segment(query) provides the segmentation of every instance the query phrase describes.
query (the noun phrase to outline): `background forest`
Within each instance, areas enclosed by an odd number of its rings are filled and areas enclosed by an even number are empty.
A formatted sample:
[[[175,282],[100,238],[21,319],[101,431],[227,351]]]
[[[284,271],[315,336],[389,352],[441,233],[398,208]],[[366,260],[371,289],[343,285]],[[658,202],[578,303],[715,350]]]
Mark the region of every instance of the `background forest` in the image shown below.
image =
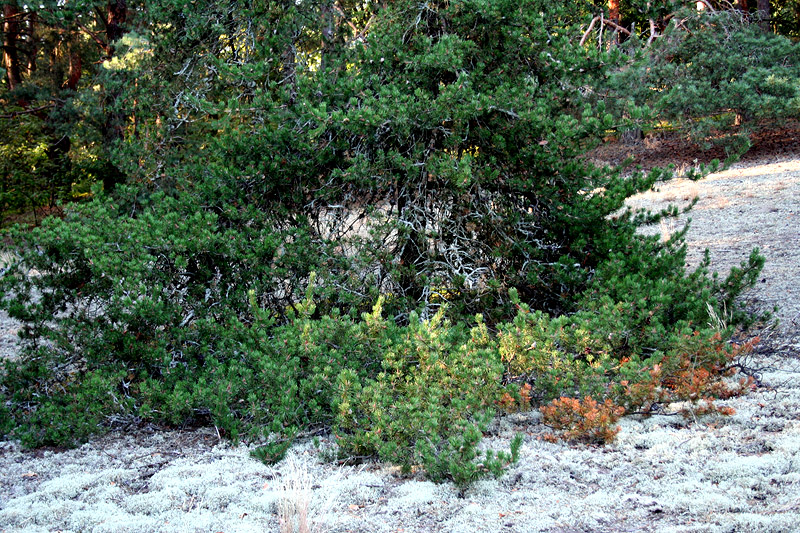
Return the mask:
[[[30,445],[77,444],[96,432],[143,422],[213,424],[223,435],[260,442],[259,457],[275,461],[297,436],[334,432],[344,458],[376,457],[461,483],[501,471],[517,452],[478,452],[481,433],[495,411],[538,408],[560,437],[600,442],[614,439],[614,422],[623,412],[648,412],[668,402],[687,401],[696,414],[716,409],[712,400],[746,390],[749,382],[724,380],[743,349],[731,337],[757,319],[741,309],[735,298],[755,281],[764,259],[756,251],[724,279],[709,274],[708,262],[687,271],[682,231],[662,240],[636,230],[678,212],[632,212],[624,200],[670,175],[669,169],[644,173],[592,165],[583,154],[611,135],[632,141],[660,128],[680,131],[703,146],[723,145],[732,159],[747,150],[751,131],[800,115],[800,2],[780,2],[546,2],[538,0],[195,2],[3,2],[3,81],[0,87],[0,199],[8,258],[0,282],[0,306],[23,323],[20,358],[2,362],[0,432]]]

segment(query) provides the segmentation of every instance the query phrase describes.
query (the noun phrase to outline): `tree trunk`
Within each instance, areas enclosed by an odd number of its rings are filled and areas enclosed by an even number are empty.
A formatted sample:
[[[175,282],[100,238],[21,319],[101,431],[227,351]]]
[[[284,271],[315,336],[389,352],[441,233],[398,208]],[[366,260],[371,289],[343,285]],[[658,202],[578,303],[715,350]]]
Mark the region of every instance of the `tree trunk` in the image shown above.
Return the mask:
[[[614,23],[618,25],[620,24],[620,0],[609,0],[609,19]],[[615,29],[614,36],[614,42],[618,44],[620,41],[620,37],[619,33]]]
[[[288,86],[289,98],[289,103],[294,105],[297,93],[296,57],[296,52],[295,39],[293,37],[290,43],[286,48],[282,56],[281,74],[283,77],[283,82]]]
[[[320,7],[321,25],[321,32],[322,44],[320,53],[321,57],[320,64],[321,71],[324,72],[327,66],[327,56],[333,43],[334,35],[334,12],[329,2],[324,2]]]
[[[69,157],[69,153],[71,149],[71,140],[69,136],[65,135],[58,135],[50,124],[45,124],[45,130],[49,135],[53,135],[54,140],[47,147],[46,153],[50,166],[48,170],[48,189],[47,207],[54,208],[70,188],[70,171],[72,167],[71,161]]]
[[[620,0],[609,0],[609,19],[614,22],[618,24],[620,20]]]
[[[771,11],[770,0],[758,0],[757,4],[758,12],[759,23],[764,30],[769,31],[770,29],[770,23]]]
[[[70,187],[70,174],[72,163],[69,156],[72,144],[69,135],[59,132],[59,119],[54,119],[54,115],[50,114],[44,120],[42,127],[50,140],[46,152],[49,164],[47,171],[47,206],[53,208],[65,197]],[[53,87],[54,91],[76,90],[83,71],[81,58],[77,51],[77,38],[73,35],[67,35],[60,45],[52,50],[50,59]],[[71,96],[62,94],[53,101],[54,109],[62,109]],[[69,62],[66,73],[63,65],[65,59]]]
[[[29,78],[37,69],[36,60],[38,49],[36,37],[36,33],[38,18],[36,12],[28,13],[28,31],[27,33],[29,41],[29,46],[27,62],[27,74]]]
[[[82,61],[80,55],[76,52],[70,50],[70,61],[69,65],[68,78],[64,85],[65,88],[75,91],[82,74]]]
[[[10,2],[3,5],[3,15],[4,19],[3,28],[4,37],[3,44],[3,62],[5,67],[10,91],[13,90],[22,83],[18,49],[17,45],[20,34],[20,20],[22,15],[18,7]]]
[[[127,19],[127,8],[125,0],[112,0],[108,3],[107,10],[106,30],[107,36],[107,54],[109,58],[113,57],[114,49],[114,43],[120,39],[126,31],[123,26]]]
[[[397,282],[403,295],[412,301],[419,303],[422,299],[423,291],[418,279],[415,265],[420,261],[424,248],[424,235],[412,223],[407,236],[398,235],[398,241],[395,251],[395,255],[399,260],[399,274]],[[407,207],[416,201],[407,193],[402,193],[397,200],[397,211],[398,217],[403,217]]]

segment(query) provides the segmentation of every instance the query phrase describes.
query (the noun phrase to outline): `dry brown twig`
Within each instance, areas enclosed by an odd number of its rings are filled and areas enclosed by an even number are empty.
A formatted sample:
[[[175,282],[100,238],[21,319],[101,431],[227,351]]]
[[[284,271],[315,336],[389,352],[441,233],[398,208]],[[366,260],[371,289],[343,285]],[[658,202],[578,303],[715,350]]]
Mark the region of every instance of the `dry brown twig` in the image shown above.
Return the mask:
[[[602,46],[602,34],[603,26],[610,26],[615,30],[630,36],[632,35],[631,31],[624,27],[609,19],[605,19],[602,15],[597,16],[592,19],[587,29],[584,33],[579,43],[580,47],[584,45],[595,26],[598,21],[600,22],[600,27],[599,46]]]
[[[584,45],[588,37],[592,31],[596,23],[599,19],[599,17],[594,17],[590,23],[588,28],[587,29],[584,33],[580,41],[580,46]]]

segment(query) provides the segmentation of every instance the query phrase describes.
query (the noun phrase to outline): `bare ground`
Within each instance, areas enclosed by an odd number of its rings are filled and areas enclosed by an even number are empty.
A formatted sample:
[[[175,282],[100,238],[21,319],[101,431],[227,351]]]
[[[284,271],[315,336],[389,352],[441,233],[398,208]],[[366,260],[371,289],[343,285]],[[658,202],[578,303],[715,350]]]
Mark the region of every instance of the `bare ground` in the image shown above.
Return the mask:
[[[699,195],[688,237],[691,264],[698,261],[704,247],[710,249],[713,267],[723,273],[746,258],[752,248],[758,247],[768,260],[759,285],[746,296],[754,305],[768,308],[778,304],[780,324],[763,330],[764,341],[744,363],[760,377],[759,387],[749,395],[724,402],[737,410],[733,416],[691,420],[665,415],[625,418],[617,442],[598,448],[540,441],[544,429],[536,412],[505,416],[496,422],[485,442],[488,446],[505,448],[516,431],[526,436],[519,461],[502,479],[482,481],[463,493],[449,484],[435,485],[418,476],[404,477],[387,465],[340,466],[320,460],[319,451],[336,445],[328,439],[297,443],[284,461],[271,468],[250,458],[246,447],[231,448],[211,430],[169,431],[141,428],[97,438],[78,449],[22,451],[15,442],[0,442],[0,531],[109,531],[120,532],[279,531],[279,513],[283,500],[307,501],[311,530],[337,532],[515,532],[652,531],[787,532],[800,530],[800,245],[800,154],[773,151],[697,182],[676,179],[632,200],[633,205],[659,208],[669,203],[681,204]],[[0,320],[0,350],[7,356],[13,351],[13,322]],[[653,229],[665,233],[675,231],[683,224],[678,220]]]

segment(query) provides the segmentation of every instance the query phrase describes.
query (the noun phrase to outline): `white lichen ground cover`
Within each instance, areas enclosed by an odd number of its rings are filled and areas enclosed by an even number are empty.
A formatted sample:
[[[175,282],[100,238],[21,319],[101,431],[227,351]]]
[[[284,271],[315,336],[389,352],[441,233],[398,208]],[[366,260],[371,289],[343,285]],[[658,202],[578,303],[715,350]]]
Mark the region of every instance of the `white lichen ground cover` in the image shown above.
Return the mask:
[[[505,448],[516,431],[526,435],[519,462],[502,479],[481,481],[463,493],[449,484],[435,485],[417,475],[404,479],[394,467],[372,463],[348,467],[324,462],[311,440],[297,444],[282,463],[270,468],[250,458],[247,447],[234,448],[218,440],[213,429],[194,431],[145,431],[111,434],[69,451],[21,451],[16,443],[0,442],[0,531],[216,532],[279,531],[279,505],[288,493],[295,499],[308,498],[311,530],[335,532],[505,532],[649,531],[800,532],[800,363],[797,310],[800,303],[800,224],[796,221],[800,200],[800,159],[740,166],[697,183],[670,183],[638,200],[652,206],[700,195],[689,237],[690,246],[709,246],[720,270],[745,258],[755,242],[768,257],[763,282],[749,295],[763,305],[781,304],[781,326],[765,331],[766,342],[744,363],[759,372],[760,386],[749,395],[722,402],[736,409],[734,416],[691,419],[665,415],[624,418],[617,442],[598,448],[541,441],[539,437],[546,432],[536,413],[513,414],[499,419],[485,440],[488,446]],[[304,491],[288,490],[300,471],[308,480]],[[334,445],[323,437],[318,446],[323,449]]]

